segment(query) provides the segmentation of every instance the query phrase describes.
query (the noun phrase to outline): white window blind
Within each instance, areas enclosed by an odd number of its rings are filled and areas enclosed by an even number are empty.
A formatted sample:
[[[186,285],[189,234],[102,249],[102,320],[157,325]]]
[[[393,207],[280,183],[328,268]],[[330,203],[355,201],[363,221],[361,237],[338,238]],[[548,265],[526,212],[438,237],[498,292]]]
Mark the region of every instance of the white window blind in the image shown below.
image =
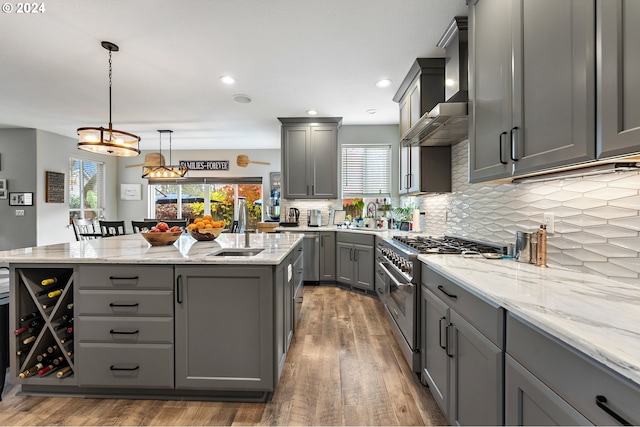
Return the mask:
[[[68,186],[70,218],[96,219],[101,216],[105,207],[105,190],[104,163],[91,160],[75,158],[71,157],[69,161],[69,177]]]
[[[390,195],[391,165],[391,145],[343,145],[342,150],[342,193],[343,197]]]

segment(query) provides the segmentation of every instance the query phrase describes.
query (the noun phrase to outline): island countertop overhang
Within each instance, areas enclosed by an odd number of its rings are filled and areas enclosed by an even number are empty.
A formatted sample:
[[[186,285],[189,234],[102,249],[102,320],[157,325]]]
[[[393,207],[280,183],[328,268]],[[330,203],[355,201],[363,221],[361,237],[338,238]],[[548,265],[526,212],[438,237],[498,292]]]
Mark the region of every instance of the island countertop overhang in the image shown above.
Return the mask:
[[[254,256],[214,256],[213,254],[225,249],[245,249],[245,234],[222,233],[215,241],[197,241],[185,233],[173,245],[159,246],[152,246],[137,234],[27,248],[13,249],[0,252],[0,262],[15,263],[42,263],[143,264],[186,264],[219,265],[249,264],[262,265],[279,265],[303,238],[303,234],[292,233],[282,234],[269,233],[251,234],[249,247],[253,249],[260,248],[264,250]]]

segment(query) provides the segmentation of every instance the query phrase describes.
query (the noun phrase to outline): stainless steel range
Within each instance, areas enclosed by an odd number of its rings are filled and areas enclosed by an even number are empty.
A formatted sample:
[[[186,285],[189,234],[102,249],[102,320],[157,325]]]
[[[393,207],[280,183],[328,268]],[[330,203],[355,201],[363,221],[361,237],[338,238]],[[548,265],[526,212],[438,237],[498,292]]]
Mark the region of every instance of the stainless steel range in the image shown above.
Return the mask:
[[[419,350],[420,346],[420,263],[417,258],[419,254],[446,254],[459,255],[466,252],[506,254],[506,247],[499,245],[453,236],[447,236],[440,238],[435,238],[428,236],[407,234],[379,240],[376,247],[376,262],[377,292],[385,306],[394,334],[406,360],[415,373],[421,371]]]

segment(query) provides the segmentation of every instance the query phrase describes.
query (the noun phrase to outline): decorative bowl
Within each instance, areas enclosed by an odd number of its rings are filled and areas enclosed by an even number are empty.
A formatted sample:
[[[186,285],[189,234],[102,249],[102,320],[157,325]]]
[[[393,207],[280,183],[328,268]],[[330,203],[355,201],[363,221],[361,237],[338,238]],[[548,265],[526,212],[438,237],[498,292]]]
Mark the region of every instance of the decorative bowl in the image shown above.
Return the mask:
[[[195,239],[199,241],[211,241],[216,239],[222,232],[225,228],[202,228],[200,229],[188,229],[189,234]]]
[[[182,234],[182,230],[178,232],[141,232],[142,237],[150,244],[154,246],[172,245]]]

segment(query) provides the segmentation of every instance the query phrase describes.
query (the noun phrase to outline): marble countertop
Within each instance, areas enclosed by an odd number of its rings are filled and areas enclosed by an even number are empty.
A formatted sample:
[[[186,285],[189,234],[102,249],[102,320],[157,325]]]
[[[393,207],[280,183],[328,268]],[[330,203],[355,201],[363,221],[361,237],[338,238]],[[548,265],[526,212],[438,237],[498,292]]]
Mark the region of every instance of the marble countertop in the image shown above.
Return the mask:
[[[173,245],[161,246],[151,246],[139,234],[135,234],[29,248],[14,249],[0,252],[0,262],[23,263],[54,263],[58,262],[73,263],[120,263],[157,264],[161,263],[186,264],[244,264],[277,265],[281,263],[296,244],[303,240],[303,234],[284,234],[268,233],[250,234],[250,248],[264,248],[261,253],[251,257],[231,256],[220,257],[210,255],[225,249],[245,248],[245,234],[222,233],[215,241],[197,241],[185,232]]]
[[[420,255],[419,259],[445,276],[466,287],[480,297],[498,304],[532,324],[640,385],[640,289],[636,286],[610,280],[597,276],[556,267],[540,268],[531,264],[519,263],[512,260],[492,260],[445,255]]]

